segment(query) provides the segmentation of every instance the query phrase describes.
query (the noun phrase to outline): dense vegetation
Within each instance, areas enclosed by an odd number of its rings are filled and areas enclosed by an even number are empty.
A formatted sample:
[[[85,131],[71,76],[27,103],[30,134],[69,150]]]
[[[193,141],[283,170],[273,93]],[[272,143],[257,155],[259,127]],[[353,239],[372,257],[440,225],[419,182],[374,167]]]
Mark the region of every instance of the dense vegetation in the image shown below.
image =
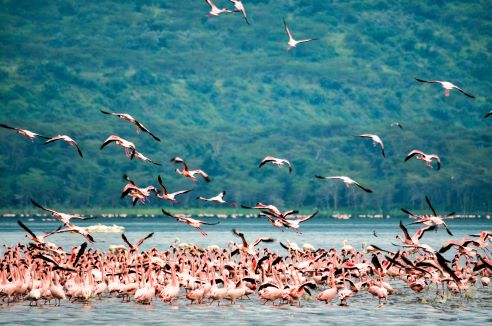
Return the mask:
[[[77,140],[84,154],[83,160],[66,144],[34,144],[6,129],[0,130],[0,208],[6,209],[31,207],[30,197],[50,207],[83,208],[130,207],[129,200],[120,200],[124,172],[142,186],[155,183],[159,173],[172,191],[192,187],[196,190],[184,198],[184,207],[211,207],[194,199],[196,195],[211,196],[225,188],[232,201],[248,204],[263,201],[285,208],[315,207],[338,211],[361,210],[383,211],[424,208],[423,197],[429,195],[439,212],[491,211],[492,192],[492,118],[481,120],[490,109],[489,91],[492,86],[492,22],[490,18],[490,1],[337,1],[282,1],[266,0],[244,1],[252,26],[247,25],[238,13],[207,18],[208,6],[201,0],[128,1],[4,0],[0,9],[0,122],[48,135],[66,134]],[[125,158],[122,149],[113,145],[99,151],[99,146],[112,133],[137,143],[137,149],[163,166],[159,167]],[[188,161],[191,168],[201,167],[211,175],[213,182],[195,184],[177,175],[169,158],[178,155]],[[163,140],[159,144],[146,134],[137,134],[133,125],[98,112],[102,109],[130,113]],[[442,169],[437,172],[414,160],[403,163],[406,153],[415,148],[442,156]],[[456,92],[445,98],[439,85],[419,84],[414,77],[452,81],[477,97],[474,101]],[[367,195],[358,189],[347,189],[339,182],[314,179],[314,175],[348,175],[375,191]],[[288,52],[282,20],[284,16],[296,38],[319,37],[319,41],[303,44]],[[294,173],[272,166],[256,167],[266,154],[290,159]],[[386,160],[369,141],[352,137],[361,133],[378,133],[386,144]],[[219,7],[232,5],[226,0],[215,0]],[[399,120],[404,129],[390,125]],[[165,204],[153,199],[153,206]]]

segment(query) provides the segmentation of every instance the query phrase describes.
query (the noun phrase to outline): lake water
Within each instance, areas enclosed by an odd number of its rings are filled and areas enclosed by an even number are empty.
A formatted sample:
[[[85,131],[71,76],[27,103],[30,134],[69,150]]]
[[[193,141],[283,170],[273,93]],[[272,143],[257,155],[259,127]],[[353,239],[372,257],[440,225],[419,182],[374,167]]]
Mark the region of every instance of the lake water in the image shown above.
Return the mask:
[[[492,322],[492,290],[478,285],[467,294],[472,298],[452,297],[443,302],[437,302],[432,292],[416,295],[399,281],[389,281],[398,290],[397,294],[390,296],[386,305],[379,307],[376,299],[366,292],[360,292],[349,300],[349,306],[343,308],[336,303],[326,305],[309,299],[302,301],[302,307],[264,305],[255,295],[234,305],[224,304],[219,307],[206,305],[190,305],[183,299],[173,306],[156,301],[150,306],[144,306],[133,303],[121,303],[119,298],[106,298],[101,301],[94,300],[88,305],[63,302],[61,307],[46,306],[29,307],[27,303],[0,306],[0,324],[18,325],[74,324],[108,325],[163,324],[238,324],[269,325],[306,323],[339,325],[360,323],[366,325],[394,324],[425,325],[440,325],[447,323],[466,325]],[[150,232],[154,232],[154,236],[146,241],[140,248],[144,250],[154,247],[161,249],[167,248],[176,238],[202,246],[217,245],[224,247],[231,241],[239,241],[230,231],[235,228],[244,232],[247,239],[252,240],[260,236],[274,237],[278,241],[267,245],[281,253],[285,253],[278,243],[292,241],[301,246],[306,242],[315,247],[334,247],[341,248],[345,239],[358,250],[364,242],[392,250],[396,248],[391,243],[397,243],[395,236],[402,233],[398,226],[400,218],[380,219],[360,219],[340,220],[319,216],[301,225],[302,235],[290,231],[282,232],[272,227],[265,219],[225,219],[207,218],[208,222],[220,220],[220,225],[203,226],[209,237],[203,236],[192,228],[176,222],[172,219],[158,216],[103,219],[81,221],[75,224],[86,226],[99,223],[107,225],[117,224],[126,228],[125,234],[131,242]],[[457,239],[492,228],[492,221],[484,219],[450,220],[448,224],[455,237],[451,237],[443,230],[426,233],[421,241],[439,249],[443,242],[452,238]],[[15,218],[0,218],[0,239],[6,243],[26,242],[24,234],[17,224]],[[123,244],[120,233],[93,233],[97,242],[93,246],[100,249],[106,249],[112,244]],[[59,234],[49,240],[68,248],[79,245],[85,240],[79,235]],[[34,222],[24,218],[20,219],[35,232],[49,231],[57,228],[60,223],[43,221],[35,217]],[[417,230],[417,226],[409,226],[410,234]],[[407,218],[401,217],[405,225],[412,221]]]

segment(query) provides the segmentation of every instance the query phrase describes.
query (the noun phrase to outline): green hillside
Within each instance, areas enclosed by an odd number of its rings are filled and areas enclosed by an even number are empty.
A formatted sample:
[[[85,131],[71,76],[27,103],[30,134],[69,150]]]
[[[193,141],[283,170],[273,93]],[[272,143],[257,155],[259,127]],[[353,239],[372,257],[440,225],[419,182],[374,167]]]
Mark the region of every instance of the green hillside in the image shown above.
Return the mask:
[[[141,186],[155,184],[159,173],[171,191],[193,188],[194,192],[183,197],[184,207],[211,207],[194,199],[199,195],[208,197],[227,189],[229,200],[250,205],[260,200],[285,208],[315,207],[339,211],[362,210],[383,211],[425,208],[424,195],[430,196],[439,212],[492,211],[492,119],[481,119],[492,107],[488,97],[492,82],[492,24],[489,1],[434,1],[426,3],[402,1],[244,1],[251,25],[247,25],[238,13],[209,18],[206,1],[135,1],[3,0],[0,9],[0,122],[50,136],[66,133],[78,142],[84,154],[83,160],[66,144],[33,144],[8,129],[0,129],[0,209],[31,208],[30,197],[53,208],[110,208],[131,207],[130,200],[119,200],[125,172]],[[163,166],[126,159],[121,148],[111,144],[101,152],[100,145],[111,133],[137,143],[137,149]],[[192,168],[203,168],[214,181],[195,184],[177,175],[169,158],[176,156],[184,158]],[[99,109],[130,113],[163,140],[159,144],[145,133],[137,134],[134,126],[117,118],[101,114]],[[415,148],[442,156],[442,169],[437,171],[414,159],[403,163],[405,155]],[[455,91],[447,98],[439,85],[417,83],[414,78],[449,80],[477,97],[472,100]],[[347,175],[375,191],[371,194],[347,188],[340,182],[314,179],[314,175]],[[256,168],[266,154],[289,159],[295,168],[292,174],[270,165]],[[288,51],[283,17],[296,38],[320,38]],[[376,133],[385,141],[386,160],[370,141],[352,137],[361,133]],[[216,0],[218,7],[232,7],[230,1]],[[169,205],[154,200],[149,205]],[[404,129],[390,125],[397,120]]]

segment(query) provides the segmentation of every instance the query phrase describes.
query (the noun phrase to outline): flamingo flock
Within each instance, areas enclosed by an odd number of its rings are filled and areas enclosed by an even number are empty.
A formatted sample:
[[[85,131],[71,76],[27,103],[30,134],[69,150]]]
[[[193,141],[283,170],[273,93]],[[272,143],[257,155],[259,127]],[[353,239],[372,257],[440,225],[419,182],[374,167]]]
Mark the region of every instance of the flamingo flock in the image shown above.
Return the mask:
[[[469,288],[479,291],[489,286],[492,273],[492,262],[488,256],[492,235],[490,230],[459,240],[446,241],[438,251],[432,250],[429,245],[419,244],[426,232],[434,229],[434,225],[419,229],[412,238],[400,221],[404,237],[398,252],[372,245],[358,251],[345,241],[342,248],[300,248],[294,244],[282,245],[285,251],[277,253],[259,245],[274,242],[274,238],[260,237],[249,243],[244,232],[233,229],[231,236],[239,238],[240,242],[231,241],[226,248],[215,246],[201,247],[191,244],[172,245],[163,251],[153,248],[142,251],[138,248],[154,233],[143,236],[132,244],[123,233],[122,240],[127,245],[108,252],[88,249],[87,241],[69,251],[36,240],[26,245],[21,243],[6,248],[0,259],[0,297],[7,306],[25,301],[32,305],[66,305],[72,303],[86,304],[117,297],[123,302],[133,302],[137,304],[152,304],[157,300],[171,305],[184,304],[232,305],[254,297],[257,304],[288,305],[301,306],[304,300],[311,298],[324,304],[348,305],[352,296],[374,297],[374,305],[384,305],[398,291],[411,291],[418,297],[424,292],[439,299],[451,296],[462,297]],[[168,216],[199,229],[202,224],[213,224],[162,211]],[[454,257],[451,261],[441,255],[454,249]],[[18,222],[28,233],[32,233],[26,226]]]

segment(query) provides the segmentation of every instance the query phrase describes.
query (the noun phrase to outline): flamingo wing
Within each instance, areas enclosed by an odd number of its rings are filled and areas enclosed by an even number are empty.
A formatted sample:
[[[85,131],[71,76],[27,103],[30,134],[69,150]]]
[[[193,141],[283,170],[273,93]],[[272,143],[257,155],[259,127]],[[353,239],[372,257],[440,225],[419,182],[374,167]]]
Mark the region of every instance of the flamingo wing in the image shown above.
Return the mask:
[[[25,225],[20,221],[18,220],[17,222],[19,225],[21,227],[28,233],[33,237],[31,238],[37,238],[35,234]]]
[[[426,196],[425,198],[427,203],[433,214],[433,216],[435,216],[436,218],[437,214],[430,201],[428,197]]]
[[[405,161],[409,160],[409,159],[418,154],[423,155],[424,153],[422,151],[418,150],[413,150],[408,154],[407,155],[404,160]]]
[[[140,245],[146,240],[150,238],[154,235],[154,232],[151,233],[143,237],[136,241],[135,246],[139,246]]]
[[[289,29],[285,20],[286,19],[283,19],[285,32],[286,32],[289,38],[289,39],[293,39],[293,37]]]
[[[454,85],[453,88],[454,89],[458,90],[460,92],[466,96],[474,99],[476,97],[472,95],[467,93],[460,88]]]
[[[84,242],[80,247],[75,258],[73,262],[73,266],[76,267],[78,263],[78,262],[83,254],[87,247],[87,242]]]
[[[441,81],[433,80],[425,80],[417,78],[414,79],[417,81],[427,83],[441,83]]]

